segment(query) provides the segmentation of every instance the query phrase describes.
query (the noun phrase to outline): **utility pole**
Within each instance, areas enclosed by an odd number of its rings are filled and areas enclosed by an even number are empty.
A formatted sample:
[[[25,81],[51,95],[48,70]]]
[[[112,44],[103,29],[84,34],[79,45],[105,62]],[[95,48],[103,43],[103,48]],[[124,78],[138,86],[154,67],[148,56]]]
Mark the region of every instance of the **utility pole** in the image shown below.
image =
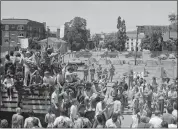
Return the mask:
[[[9,39],[8,50],[8,54],[10,54],[10,30],[9,32]]]
[[[48,47],[48,43],[49,31],[49,26],[47,26],[47,49]]]
[[[138,32],[139,34],[138,29],[138,25],[137,27],[137,35],[136,42],[135,51],[136,49],[135,56],[135,65],[137,65],[137,52],[138,40]]]

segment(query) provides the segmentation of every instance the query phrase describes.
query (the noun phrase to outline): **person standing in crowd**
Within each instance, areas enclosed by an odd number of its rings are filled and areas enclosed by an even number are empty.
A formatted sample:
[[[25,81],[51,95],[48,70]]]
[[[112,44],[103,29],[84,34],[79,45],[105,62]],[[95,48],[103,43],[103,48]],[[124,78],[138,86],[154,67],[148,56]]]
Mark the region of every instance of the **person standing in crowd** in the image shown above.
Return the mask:
[[[121,122],[118,118],[118,114],[114,113],[111,118],[107,120],[105,126],[106,124],[106,128],[121,128]]]
[[[78,116],[77,115],[77,99],[72,99],[71,105],[72,104],[70,108],[70,119],[74,122],[76,120]]]
[[[29,117],[25,119],[24,126],[24,128],[33,128],[34,126],[34,122],[33,124],[34,119],[37,119],[38,121],[38,127],[41,128],[42,128],[42,126],[39,118],[35,117],[34,114],[33,110],[30,110],[28,114],[29,116]]]
[[[97,67],[97,71],[98,81],[101,77],[102,73],[102,68],[100,64],[98,68]]]
[[[24,86],[28,86],[28,84],[29,76],[31,79],[31,71],[30,73],[31,66],[32,62],[33,64],[32,60],[32,56],[30,52],[28,50],[25,54],[25,56],[23,60],[24,64]]]
[[[13,63],[14,65],[15,61],[14,51],[10,51],[10,59]]]
[[[30,90],[32,95],[34,95],[34,90],[38,88],[39,90],[39,86],[40,88],[43,83],[43,80],[41,76],[40,75],[39,71],[38,70],[34,70],[36,71],[31,75],[30,86]],[[40,96],[40,93],[39,94]]]
[[[121,96],[117,96],[115,97],[114,97],[113,101],[114,99],[113,106],[113,113],[114,113],[118,114],[118,118],[120,121],[120,117],[121,115],[124,120],[124,118],[122,114],[122,107],[120,99],[121,99]]]
[[[95,78],[94,78],[96,70],[95,72],[95,69],[94,65],[93,63],[90,69],[90,74],[92,83],[93,81]]]
[[[74,127],[77,128],[91,128],[92,126],[92,125],[88,118],[85,117],[85,109],[86,111],[85,105],[80,105],[78,109],[79,118],[78,116],[77,120],[74,121]]]
[[[109,74],[110,72],[109,77],[109,79],[112,83],[113,77],[115,74],[115,68],[113,64],[112,63],[109,69]]]
[[[53,124],[56,118],[55,114],[53,114],[51,107],[50,109],[49,107],[48,112],[45,116],[45,121],[47,124],[47,128],[53,128]]]
[[[5,75],[7,75],[8,71],[12,71],[13,73],[14,69],[14,65],[12,61],[11,62],[10,57],[11,56],[7,55],[5,57],[5,66],[4,64]]]
[[[21,107],[20,102],[21,104],[22,97],[23,91],[24,93],[23,82],[23,73],[21,72],[16,72],[15,74],[14,81],[14,85],[18,95],[17,106],[17,107]]]
[[[21,114],[21,108],[16,108],[16,115],[15,113],[12,117],[12,128],[23,128],[24,122],[24,118]]]
[[[52,106],[51,104],[52,108],[52,112],[57,116],[61,115],[59,113],[59,90],[57,87],[53,93],[52,92],[51,98],[51,102]]]
[[[49,94],[48,96],[52,96],[50,95],[52,94],[55,83],[55,78],[51,76],[49,71],[47,71],[44,73],[45,75],[43,79],[43,85],[46,85],[44,86],[49,87],[49,91],[45,91],[50,93]]]
[[[173,106],[173,104],[176,100],[177,102],[177,90],[176,92],[174,86],[172,86],[170,91],[168,93],[168,98],[170,102],[171,106]]]
[[[137,128],[140,121],[140,111],[137,107],[134,111],[134,114],[132,116],[132,121],[131,128]]]
[[[57,74],[57,85],[60,86],[58,87],[62,89],[65,82],[64,77],[62,73],[62,69],[60,67]]]
[[[88,79],[88,75],[89,73],[88,72],[89,70],[87,65],[85,65],[84,68],[84,80],[87,81]]]
[[[87,109],[92,110],[94,101],[95,101],[95,99],[97,96],[97,92],[94,86],[90,83],[86,83],[85,87],[86,87],[84,92],[85,100],[84,99],[85,104],[87,107]]]
[[[41,128],[39,127],[39,123],[38,119],[33,119],[32,124],[33,122],[33,127],[31,128]]]
[[[146,96],[147,96],[147,105],[150,110],[151,110],[152,97],[153,95],[152,88],[149,84],[148,87],[148,92]]]
[[[129,73],[129,89],[132,89],[133,87],[133,70],[130,70]]]
[[[172,114],[173,108],[174,107],[171,106],[167,107],[167,113],[163,114],[162,119],[162,120],[168,122],[166,123],[170,124],[174,123],[174,118]]]
[[[60,116],[55,119],[54,123],[54,127],[52,128],[70,128],[74,127],[73,123],[69,117],[68,116],[68,108],[66,103],[64,103],[64,104],[61,111],[60,112]]]
[[[146,121],[146,118],[142,116],[140,119],[140,121],[137,127],[138,128],[152,128],[152,125]]]
[[[68,83],[73,83],[73,74],[74,70],[72,66],[70,66],[65,73],[65,81]]]
[[[175,120],[178,119],[178,105],[175,101],[173,108],[174,106],[174,109],[172,113],[173,117],[174,115]]]
[[[156,77],[153,77],[152,80],[152,89],[155,90],[157,89],[158,85],[156,79]]]
[[[161,114],[163,114],[164,108],[164,98],[163,87],[160,87],[158,93],[158,102],[159,106],[158,106]]]
[[[153,127],[156,128],[160,128],[161,127],[162,119],[160,118],[161,112],[158,110],[155,111],[155,116],[150,119],[149,123],[152,124]]]
[[[8,74],[5,79],[3,83],[5,87],[6,89],[7,87],[8,100],[11,101],[12,101],[13,92],[14,80],[9,74]]]

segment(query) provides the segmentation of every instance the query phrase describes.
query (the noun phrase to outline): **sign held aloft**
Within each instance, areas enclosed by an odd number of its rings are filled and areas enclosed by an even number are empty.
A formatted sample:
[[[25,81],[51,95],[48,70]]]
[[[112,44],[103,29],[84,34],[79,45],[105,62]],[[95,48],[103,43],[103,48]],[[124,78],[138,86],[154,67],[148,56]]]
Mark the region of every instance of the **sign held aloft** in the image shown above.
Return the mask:
[[[27,49],[29,46],[28,38],[23,38],[25,39],[20,39],[21,48]]]

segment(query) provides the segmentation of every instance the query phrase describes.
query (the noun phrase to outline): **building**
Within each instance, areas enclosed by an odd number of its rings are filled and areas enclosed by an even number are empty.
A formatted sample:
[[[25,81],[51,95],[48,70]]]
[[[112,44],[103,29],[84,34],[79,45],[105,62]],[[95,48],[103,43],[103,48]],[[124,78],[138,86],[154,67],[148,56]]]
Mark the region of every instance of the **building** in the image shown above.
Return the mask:
[[[136,51],[136,45],[137,33],[135,32],[133,33],[127,33],[127,38],[128,36],[126,43],[125,42],[125,47],[127,51]],[[137,50],[140,51],[141,49],[140,45],[141,45],[142,38],[144,38],[144,34],[139,34],[138,37],[138,41]]]
[[[19,43],[19,38],[36,38],[40,40],[40,39],[44,39],[46,36],[46,23],[42,23],[34,21],[27,19],[2,19],[1,21],[2,27],[1,25],[2,37],[2,46],[6,47],[8,46],[13,47],[17,46],[17,43]],[[9,43],[10,40],[10,45]]]

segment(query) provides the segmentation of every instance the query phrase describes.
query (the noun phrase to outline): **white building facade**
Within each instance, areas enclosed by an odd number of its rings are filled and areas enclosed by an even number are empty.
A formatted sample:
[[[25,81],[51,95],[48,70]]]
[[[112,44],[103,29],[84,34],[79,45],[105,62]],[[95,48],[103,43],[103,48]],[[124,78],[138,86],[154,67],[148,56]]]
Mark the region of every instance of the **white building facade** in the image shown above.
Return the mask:
[[[137,37],[136,39],[137,35],[135,34],[127,34],[128,38],[125,44],[125,47],[127,51],[136,51],[136,47]],[[141,50],[141,44],[142,38],[145,36],[140,34],[139,33],[138,37],[137,51],[139,51]]]

